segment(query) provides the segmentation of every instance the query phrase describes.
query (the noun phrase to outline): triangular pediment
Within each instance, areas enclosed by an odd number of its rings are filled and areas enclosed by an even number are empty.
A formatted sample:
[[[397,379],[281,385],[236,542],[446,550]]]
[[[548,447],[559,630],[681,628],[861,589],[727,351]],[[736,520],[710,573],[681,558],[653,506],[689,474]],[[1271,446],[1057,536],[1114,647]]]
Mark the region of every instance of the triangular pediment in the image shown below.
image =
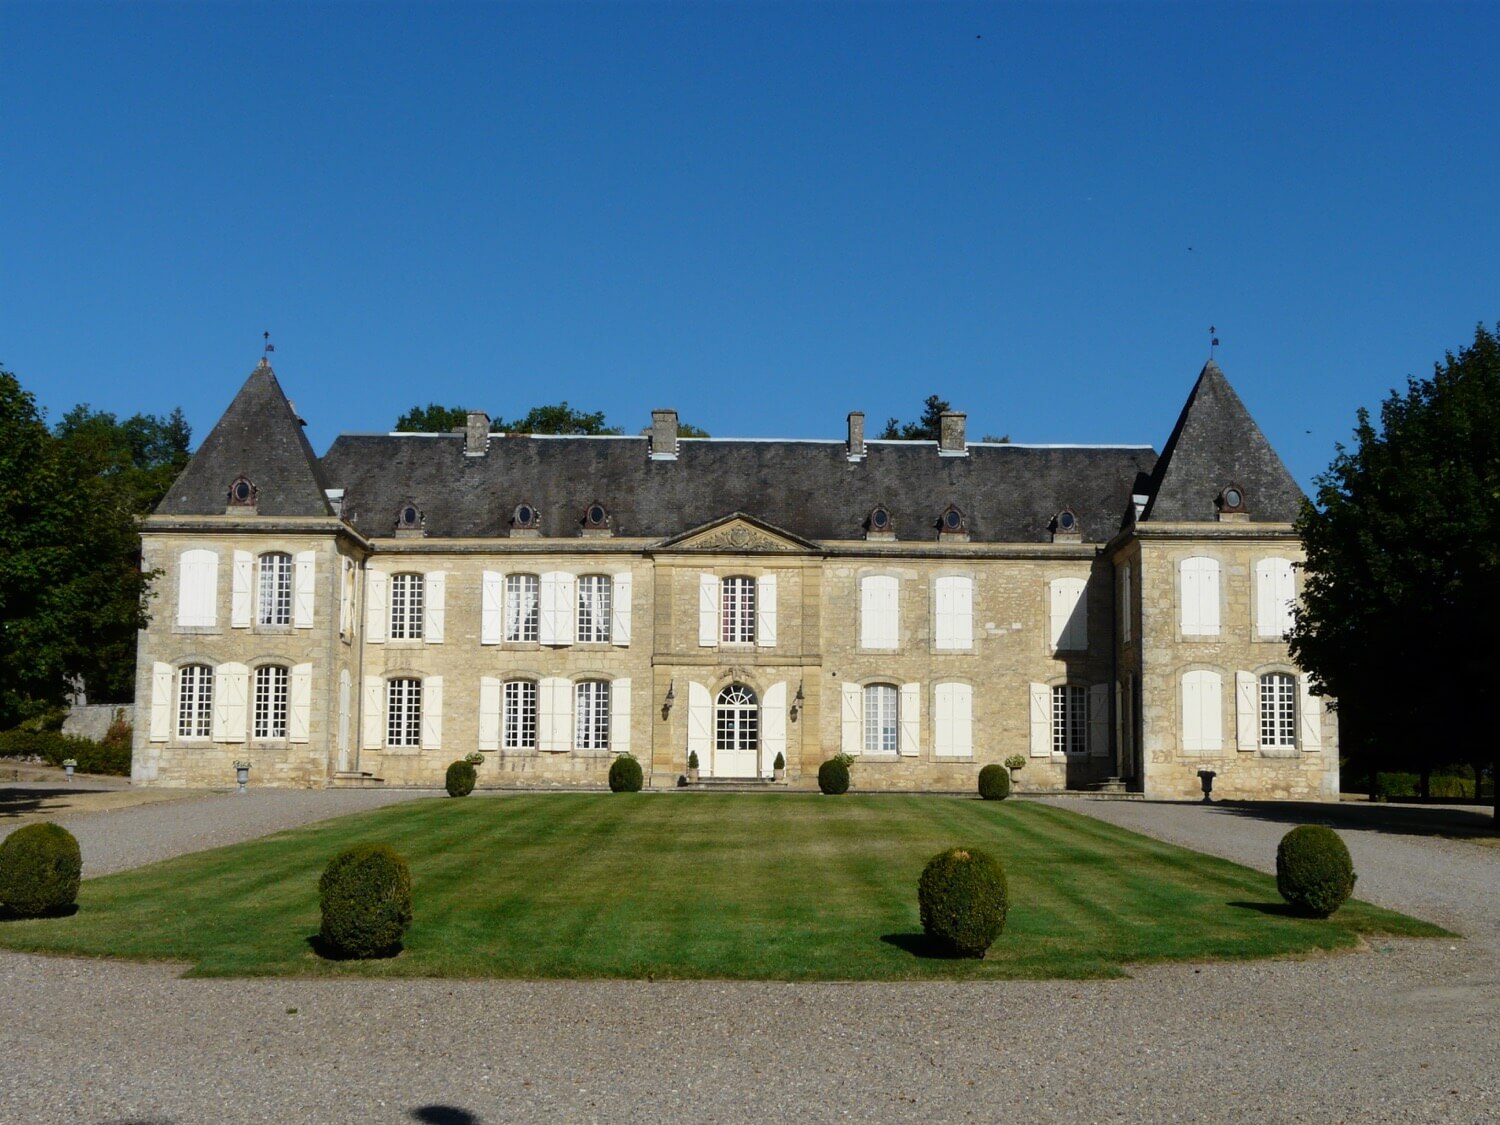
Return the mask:
[[[735,512],[667,539],[659,546],[676,550],[733,553],[802,553],[819,551],[817,545],[794,534],[742,512]]]

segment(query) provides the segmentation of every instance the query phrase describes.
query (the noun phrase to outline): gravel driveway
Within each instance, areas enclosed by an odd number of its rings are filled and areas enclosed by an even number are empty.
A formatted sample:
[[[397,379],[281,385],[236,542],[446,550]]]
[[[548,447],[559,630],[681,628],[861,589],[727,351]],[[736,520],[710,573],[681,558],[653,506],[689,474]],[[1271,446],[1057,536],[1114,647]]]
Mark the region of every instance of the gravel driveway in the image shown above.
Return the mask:
[[[1500,1029],[1500,933],[1492,913],[1500,887],[1500,850],[1410,833],[1387,814],[1345,823],[1348,811],[1334,806],[1216,806],[1067,801],[1071,809],[1265,868],[1292,819],[1336,819],[1356,861],[1361,896],[1439,921],[1468,935],[1456,941],[1378,941],[1371,951],[1308,960],[1144,967],[1126,981],[974,984],[820,985],[659,982],[590,982],[181,980],[173,966],[91,962],[0,953],[0,1121],[450,1122],[663,1120],[1196,1121],[1498,1121],[1500,1114],[1495,1058]],[[397,794],[262,794],[99,813],[112,825],[76,824],[79,836],[116,849],[124,866],[176,850],[215,844],[339,812]]]

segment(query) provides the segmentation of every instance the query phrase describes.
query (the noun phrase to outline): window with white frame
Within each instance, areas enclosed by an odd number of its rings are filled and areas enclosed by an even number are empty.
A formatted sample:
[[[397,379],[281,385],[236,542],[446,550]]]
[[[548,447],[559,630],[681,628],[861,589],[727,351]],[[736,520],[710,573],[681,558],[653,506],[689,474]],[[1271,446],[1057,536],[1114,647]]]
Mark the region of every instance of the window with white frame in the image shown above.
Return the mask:
[[[1296,743],[1296,681],[1293,675],[1285,673],[1270,673],[1260,677],[1260,746],[1265,747],[1294,747]]]
[[[721,690],[715,701],[714,714],[716,755],[752,752],[759,748],[759,730],[760,712],[758,696],[745,684],[733,683]]]
[[[1289,559],[1275,557],[1257,560],[1256,568],[1256,634],[1263,638],[1282,638],[1292,630],[1294,622],[1295,584],[1293,563]]]
[[[611,639],[612,579],[607,575],[583,575],[577,581],[576,640],[581,643],[595,642],[608,643]]]
[[[211,732],[213,697],[213,671],[211,667],[201,664],[191,664],[180,668],[178,676],[177,735],[181,739],[210,738]]]
[[[732,576],[723,579],[721,585],[721,644],[750,643],[755,642],[756,600],[756,580],[747,576]]]
[[[503,684],[503,748],[509,750],[535,750],[537,746],[537,716],[538,698],[536,682],[531,680],[511,680]]]
[[[505,609],[506,619],[505,640],[516,642],[534,642],[538,640],[539,602],[539,576],[534,574],[511,574],[506,576],[505,597]]]
[[[393,574],[390,583],[390,614],[389,637],[393,640],[417,640],[423,637],[424,605],[424,575],[412,573]]]
[[[287,738],[287,730],[289,669],[280,665],[265,665],[255,669],[254,683],[252,738],[259,740],[275,740]]]
[[[868,684],[864,689],[864,700],[863,749],[865,753],[897,753],[899,746],[899,692],[896,684]]]
[[[1179,566],[1181,603],[1180,607],[1181,633],[1186,636],[1217,636],[1220,632],[1220,566],[1218,560],[1207,557],[1191,557],[1183,560]]]
[[[260,555],[258,561],[259,573],[257,621],[258,625],[290,625],[292,621],[292,586],[293,582],[292,557],[287,553],[269,552]]]
[[[419,678],[393,678],[387,682],[387,722],[386,745],[390,747],[416,747],[421,744],[422,684]]]
[[[610,685],[607,681],[587,680],[575,684],[575,728],[574,749],[584,751],[608,751],[610,743]]]
[[[1083,754],[1087,749],[1087,689],[1080,685],[1060,685],[1052,688],[1052,749],[1054,753]]]

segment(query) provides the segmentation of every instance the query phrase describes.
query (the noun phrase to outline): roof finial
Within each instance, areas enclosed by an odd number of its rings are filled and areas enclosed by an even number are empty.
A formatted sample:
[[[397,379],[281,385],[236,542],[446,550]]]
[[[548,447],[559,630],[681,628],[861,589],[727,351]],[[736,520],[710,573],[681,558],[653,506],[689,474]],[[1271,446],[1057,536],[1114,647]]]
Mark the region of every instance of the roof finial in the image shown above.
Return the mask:
[[[1211,362],[1215,360],[1215,350],[1220,343],[1217,333],[1216,327],[1211,325],[1209,330],[1211,339],[1210,342],[1210,356],[1209,358]]]

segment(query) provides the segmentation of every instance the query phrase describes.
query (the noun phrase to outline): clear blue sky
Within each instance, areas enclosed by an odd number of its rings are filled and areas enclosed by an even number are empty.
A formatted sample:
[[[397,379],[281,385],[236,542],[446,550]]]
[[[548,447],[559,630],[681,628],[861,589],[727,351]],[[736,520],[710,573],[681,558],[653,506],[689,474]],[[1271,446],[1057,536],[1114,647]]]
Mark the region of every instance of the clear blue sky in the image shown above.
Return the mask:
[[[261,331],[272,331],[275,367],[321,452],[339,431],[386,430],[408,406],[433,400],[515,416],[561,398],[636,431],[664,404],[719,436],[841,437],[847,410],[911,419],[934,391],[969,413],[969,430],[1031,442],[1163,442],[1219,327],[1219,362],[1304,487],[1349,434],[1355,413],[1500,318],[1500,91],[1493,65],[1500,5],[1045,4],[167,5],[1,5],[0,358],[56,417],[80,400],[124,414],[183,407],[201,439],[260,356]]]

